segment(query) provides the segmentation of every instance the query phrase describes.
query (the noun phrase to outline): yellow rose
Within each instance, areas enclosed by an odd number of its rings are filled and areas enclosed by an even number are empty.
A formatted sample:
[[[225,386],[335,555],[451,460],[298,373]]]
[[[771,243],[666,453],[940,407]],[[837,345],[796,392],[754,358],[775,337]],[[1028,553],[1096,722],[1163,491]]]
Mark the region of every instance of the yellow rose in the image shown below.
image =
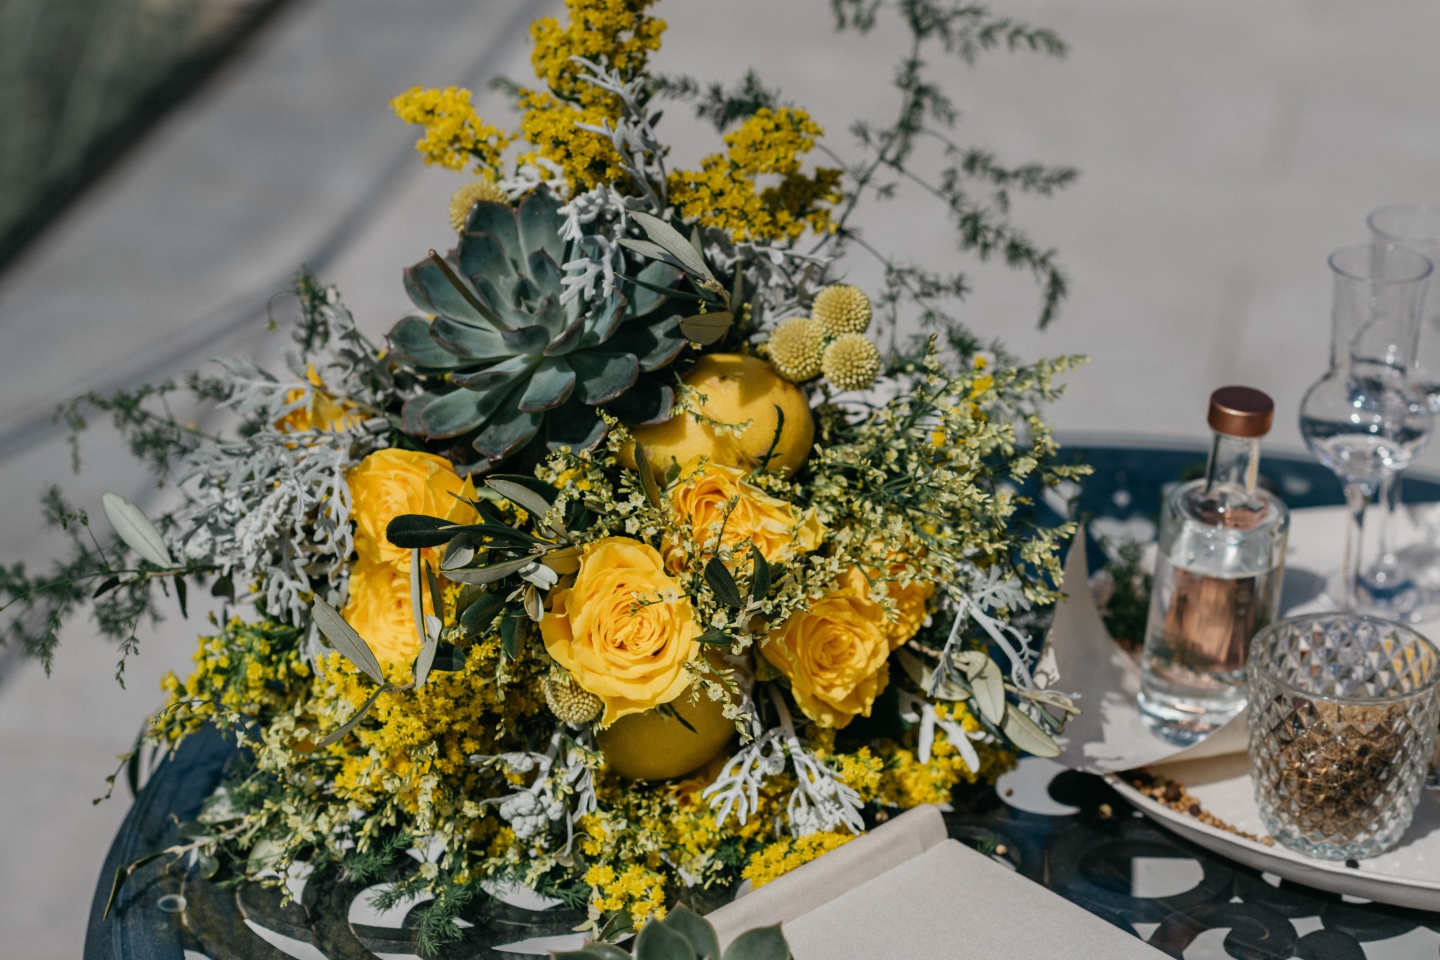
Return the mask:
[[[352,518],[356,528],[356,548],[361,560],[394,564],[399,571],[409,573],[411,550],[393,546],[385,537],[385,528],[397,515],[421,514],[463,523],[474,519],[474,509],[455,497],[475,498],[471,479],[461,480],[448,460],[432,454],[389,447],[371,454],[346,475],[352,498]],[[433,564],[441,553],[440,548],[436,548],[426,553]]]
[[[699,457],[688,462],[680,473],[679,482],[669,493],[672,513],[678,521],[689,523],[693,539],[713,551],[715,534],[724,520],[723,544],[733,547],[753,542],[768,562],[782,563],[793,559],[797,554],[812,551],[819,546],[824,530],[813,509],[801,512],[788,502],[769,495],[759,488],[743,482],[745,470],[709,462],[701,466]],[[687,557],[679,543],[667,542],[665,546],[666,567],[674,573],[683,568]],[[731,498],[739,498],[727,521],[725,515]]]
[[[659,553],[651,546],[626,538],[610,536],[585,546],[573,586],[550,591],[551,608],[539,625],[548,654],[569,671],[579,686],[601,698],[606,707],[601,723],[608,726],[620,717],[644,711],[677,698],[690,684],[684,665],[697,654],[696,637],[701,633],[690,602],[677,581],[666,574]]]
[[[883,582],[888,595],[896,604],[891,616],[882,626],[893,648],[897,647],[912,638],[921,627],[928,613],[928,602],[935,592],[934,582],[915,578],[907,585],[902,585],[898,578],[909,568],[913,575],[914,569],[901,561],[888,564],[884,573],[868,567],[873,578],[890,577]]]
[[[394,565],[361,559],[352,569],[349,582],[349,598],[341,613],[343,617],[367,643],[380,661],[408,663],[418,654],[420,644],[412,611],[409,574],[401,571]],[[433,613],[427,590],[422,590],[422,602],[426,611]]]
[[[770,633],[761,650],[764,657],[790,680],[796,703],[808,717],[825,727],[843,728],[858,714],[868,716],[875,699],[888,683],[888,654],[900,642],[892,639],[882,606],[871,599],[868,581],[858,569],[851,567],[835,590],[803,611],[796,612]]]

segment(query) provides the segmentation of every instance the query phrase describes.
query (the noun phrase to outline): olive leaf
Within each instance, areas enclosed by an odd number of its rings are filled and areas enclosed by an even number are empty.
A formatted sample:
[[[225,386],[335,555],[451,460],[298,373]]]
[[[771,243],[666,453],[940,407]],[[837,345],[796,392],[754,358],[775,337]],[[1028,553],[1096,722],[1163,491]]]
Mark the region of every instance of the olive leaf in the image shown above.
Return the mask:
[[[543,600],[538,590],[534,584],[528,584],[524,592],[522,602],[522,606],[531,620],[538,623],[543,619],[544,613]]]
[[[366,642],[343,618],[335,609],[322,599],[316,597],[312,606],[312,618],[331,645],[354,665],[378,684],[385,682],[378,660]]]
[[[465,569],[446,571],[447,578],[456,582],[470,584],[482,584],[494,582],[520,570],[534,561],[534,556],[526,556],[519,559],[507,561],[475,569]]]
[[[366,701],[344,725],[318,742],[318,748],[325,748],[341,740],[355,728],[365,716],[381,694],[395,689],[391,684],[385,683],[376,689]]]
[[[500,630],[503,656],[512,661],[518,659],[520,644],[523,634],[522,622],[524,618],[518,615],[508,614],[501,619]]]
[[[1006,703],[1002,729],[1008,739],[1017,747],[1036,756],[1048,758],[1058,756],[1062,751],[1054,740],[1039,727],[1033,720],[1018,709],[1015,705]]]
[[[634,444],[634,455],[641,485],[647,499],[657,509],[661,507],[660,496],[649,458],[642,445],[637,440]]]
[[[737,586],[730,572],[718,558],[712,557],[707,563],[704,569],[704,576],[706,581],[722,603],[734,608],[740,608],[744,606],[744,602]]]
[[[460,616],[460,624],[467,637],[474,637],[485,631],[504,607],[506,601],[497,593],[487,593],[478,598],[466,608]]]
[[[463,670],[468,656],[468,651],[450,643],[443,642],[438,644],[431,667],[432,670],[451,672]]]
[[[386,526],[386,539],[394,546],[406,549],[428,548],[447,543],[455,537],[461,528],[447,520],[430,516],[414,514],[407,514],[394,517]]]
[[[677,268],[684,270],[685,266],[681,261],[672,255],[663,247],[653,242],[626,238],[618,238],[617,243],[644,256],[667,263]]]
[[[757,547],[752,545],[750,553],[752,564],[752,571],[751,598],[756,601],[763,600],[769,593],[771,586],[771,567]]]
[[[174,578],[175,583],[177,600],[182,614],[182,618],[188,619],[188,587],[182,574],[176,574]]]
[[[121,581],[118,576],[112,576],[103,582],[93,593],[92,599],[97,599],[120,585]]]
[[[704,645],[730,645],[731,641],[729,637],[722,631],[716,628],[711,628],[695,638],[695,642]]]
[[[688,340],[704,345],[710,345],[722,339],[733,324],[734,319],[733,314],[727,311],[717,311],[693,315],[681,320],[679,324],[680,330]]]
[[[702,257],[686,238],[664,220],[642,211],[630,211],[630,216],[639,224],[653,242],[659,245],[693,275],[713,281],[714,277]]]
[[[993,723],[998,724],[1005,715],[1004,684],[1000,669],[993,659],[986,657],[984,665],[970,677],[975,700],[984,716]]]
[[[115,493],[107,492],[102,495],[102,506],[107,517],[119,538],[144,559],[157,566],[172,567],[176,565],[160,533],[140,509]]]
[[[524,509],[538,520],[548,513],[552,505],[541,495],[528,487],[509,478],[491,477],[485,480],[487,485],[512,503]]]

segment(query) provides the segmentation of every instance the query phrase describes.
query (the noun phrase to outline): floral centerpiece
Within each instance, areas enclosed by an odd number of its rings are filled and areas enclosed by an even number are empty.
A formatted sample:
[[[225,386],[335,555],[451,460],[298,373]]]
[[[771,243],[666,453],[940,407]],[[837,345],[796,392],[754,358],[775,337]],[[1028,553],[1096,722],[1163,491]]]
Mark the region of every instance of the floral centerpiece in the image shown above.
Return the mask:
[[[857,127],[863,160],[841,164],[813,119],[750,76],[731,92],[648,70],[664,29],[643,0],[567,0],[568,20],[534,23],[536,87],[511,86],[524,116],[515,135],[482,121],[464,90],[411,90],[394,101],[400,118],[424,126],[423,159],[472,174],[449,208],[457,242],[403,271],[413,310],[377,345],[362,335],[335,290],[302,273],[291,377],[233,359],[188,386],[244,420],[234,438],[206,434],[158,408],[175,385],[73,401],[63,412],[77,430],[94,410],[111,413],[134,447],[183,493],[183,504],[153,520],[114,494],[104,504],[119,539],[105,547],[54,493],[49,512],[73,531],[76,552],[53,579],[3,572],[20,639],[48,658],[57,625],[93,592],[99,625],[133,648],[135,626],[172,586],[183,609],[190,580],[223,601],[186,680],[171,675],[150,736],[172,746],[207,723],[227,727],[248,751],[177,851],[194,851],[201,870],[278,882],[301,864],[364,879],[410,850],[419,864],[390,895],[432,897],[421,924],[423,950],[456,933],[454,917],[493,883],[518,884],[588,910],[597,931],[623,915],[638,925],[747,880],[756,887],[843,843],[898,808],[947,800],[959,784],[989,782],[1023,751],[1048,755],[1072,705],[1042,668],[1033,612],[1057,598],[1057,549],[1074,528],[1037,523],[1031,493],[1084,471],[1055,464],[1056,444],[1037,411],[1070,359],[1024,366],[980,345],[942,308],[967,282],[888,260],[876,297],[840,280],[846,250],[875,252],[853,221],[860,201],[912,180],[935,193],[960,227],[960,246],[1034,271],[1044,286],[1043,322],[1064,292],[1063,275],[1003,216],[1009,191],[1051,192],[1074,176],[1069,170],[1000,167],[988,153],[945,147],[949,164],[932,183],[918,173],[919,140],[943,137],[955,112],[925,73],[921,50],[937,44],[967,59],[993,45],[1061,51],[1054,36],[968,6],[919,1],[898,7],[915,45],[896,81],[903,105],[892,127]],[[692,170],[670,170],[657,132],[661,100],[694,100],[725,146]],[[837,2],[840,26],[867,31],[886,7]],[[932,329],[911,340],[898,331],[907,316]],[[817,150],[838,166],[806,166]]]

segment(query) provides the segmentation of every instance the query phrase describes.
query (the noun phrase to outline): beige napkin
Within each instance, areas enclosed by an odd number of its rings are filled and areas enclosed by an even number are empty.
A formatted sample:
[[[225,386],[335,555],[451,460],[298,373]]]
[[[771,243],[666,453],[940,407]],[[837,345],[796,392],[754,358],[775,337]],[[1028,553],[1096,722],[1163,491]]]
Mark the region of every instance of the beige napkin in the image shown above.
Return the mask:
[[[723,947],[746,930],[792,920],[817,908],[865,882],[945,841],[948,835],[938,807],[926,805],[912,809],[848,843],[713,912],[707,917],[715,926]]]

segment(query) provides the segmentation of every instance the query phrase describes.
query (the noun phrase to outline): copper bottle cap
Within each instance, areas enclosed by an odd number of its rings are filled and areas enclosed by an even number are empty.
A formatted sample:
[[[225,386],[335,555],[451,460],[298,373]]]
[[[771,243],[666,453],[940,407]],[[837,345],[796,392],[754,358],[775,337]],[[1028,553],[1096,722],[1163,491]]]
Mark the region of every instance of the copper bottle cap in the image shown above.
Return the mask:
[[[1232,385],[1217,389],[1211,394],[1207,419],[1210,427],[1217,432],[1230,436],[1245,438],[1261,437],[1268,433],[1272,425],[1274,406],[1272,399],[1265,393],[1249,387]]]

